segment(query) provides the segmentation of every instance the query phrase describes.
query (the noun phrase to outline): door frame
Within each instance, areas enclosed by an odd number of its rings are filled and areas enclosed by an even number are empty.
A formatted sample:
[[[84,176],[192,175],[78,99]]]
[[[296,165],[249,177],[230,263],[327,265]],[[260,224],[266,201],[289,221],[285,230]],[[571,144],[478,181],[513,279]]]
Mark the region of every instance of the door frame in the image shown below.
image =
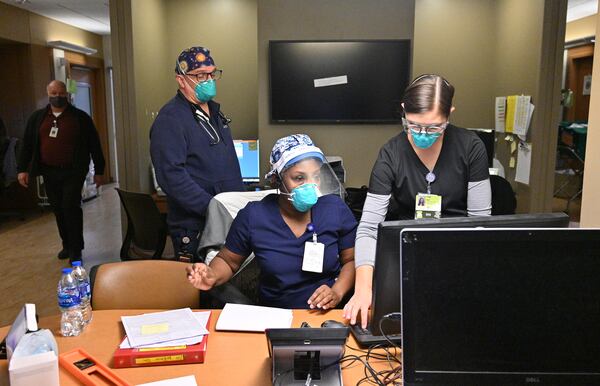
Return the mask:
[[[97,129],[102,149],[106,164],[103,179],[104,183],[113,182],[113,177],[111,174],[111,161],[109,147],[109,139],[107,119],[106,96],[105,84],[104,63],[102,59],[68,51],[65,51],[66,67],[66,72],[67,78],[71,78],[72,67],[80,67],[92,71],[95,79],[95,87],[92,94],[92,104],[93,114],[92,118]]]

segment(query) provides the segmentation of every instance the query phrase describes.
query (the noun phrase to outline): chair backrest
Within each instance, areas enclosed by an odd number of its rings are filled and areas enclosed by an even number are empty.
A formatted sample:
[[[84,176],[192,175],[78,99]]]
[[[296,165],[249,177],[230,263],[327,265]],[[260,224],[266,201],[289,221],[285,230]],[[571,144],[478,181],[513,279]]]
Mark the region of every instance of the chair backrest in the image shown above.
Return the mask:
[[[199,308],[200,292],[189,283],[185,271],[186,263],[164,260],[139,260],[100,264],[92,268],[90,275],[92,287],[92,308],[97,310],[110,309],[156,309]]]
[[[143,193],[129,192],[116,188],[127,216],[128,222],[127,234],[123,243],[121,251],[121,258],[125,260],[131,258],[130,250],[133,248],[137,253],[137,257],[156,258],[160,258],[164,250],[167,236],[167,225],[165,219],[158,209],[151,195]]]
[[[490,175],[490,180],[492,196],[492,215],[502,215],[515,214],[517,203],[515,194],[509,182],[505,179],[497,175]]]

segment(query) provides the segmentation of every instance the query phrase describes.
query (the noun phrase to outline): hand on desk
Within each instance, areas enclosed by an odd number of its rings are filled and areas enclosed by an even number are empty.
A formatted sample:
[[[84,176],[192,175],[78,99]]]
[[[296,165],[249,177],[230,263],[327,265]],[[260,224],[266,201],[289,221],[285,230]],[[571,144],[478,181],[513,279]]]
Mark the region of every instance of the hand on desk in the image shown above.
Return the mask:
[[[311,309],[317,308],[324,309],[324,310],[333,308],[340,302],[342,297],[331,288],[326,285],[322,285],[318,288],[317,288],[307,302],[310,306]]]
[[[212,289],[216,282],[217,278],[212,268],[203,263],[196,263],[191,265],[186,268],[187,274],[188,279],[193,286],[198,289],[206,291]]]
[[[370,289],[367,291],[359,291],[357,290],[345,306],[343,312],[343,317],[346,319],[350,319],[350,323],[353,325],[357,322],[357,317],[360,312],[361,327],[366,329],[368,320],[368,311],[370,307],[372,300],[372,293]]]

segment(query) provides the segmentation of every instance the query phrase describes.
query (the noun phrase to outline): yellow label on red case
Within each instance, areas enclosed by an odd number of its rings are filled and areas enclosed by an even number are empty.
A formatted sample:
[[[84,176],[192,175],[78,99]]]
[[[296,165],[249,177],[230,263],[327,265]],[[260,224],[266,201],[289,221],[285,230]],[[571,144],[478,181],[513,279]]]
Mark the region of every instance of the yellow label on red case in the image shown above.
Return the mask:
[[[139,352],[161,351],[176,350],[184,349],[188,346],[185,345],[182,345],[180,346],[174,346],[162,347],[142,348],[139,349]]]
[[[145,358],[136,358],[135,361],[136,364],[159,363],[157,362],[168,362],[181,361],[184,359],[184,355],[172,355],[168,356],[153,357]]]

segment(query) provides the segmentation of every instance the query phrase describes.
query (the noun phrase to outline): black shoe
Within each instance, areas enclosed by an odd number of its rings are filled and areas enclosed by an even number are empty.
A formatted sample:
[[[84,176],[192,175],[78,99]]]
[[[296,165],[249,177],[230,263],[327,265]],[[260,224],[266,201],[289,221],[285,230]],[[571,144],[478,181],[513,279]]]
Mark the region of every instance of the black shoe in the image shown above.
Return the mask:
[[[67,249],[63,248],[57,255],[58,259],[63,260],[69,258],[69,251]]]

